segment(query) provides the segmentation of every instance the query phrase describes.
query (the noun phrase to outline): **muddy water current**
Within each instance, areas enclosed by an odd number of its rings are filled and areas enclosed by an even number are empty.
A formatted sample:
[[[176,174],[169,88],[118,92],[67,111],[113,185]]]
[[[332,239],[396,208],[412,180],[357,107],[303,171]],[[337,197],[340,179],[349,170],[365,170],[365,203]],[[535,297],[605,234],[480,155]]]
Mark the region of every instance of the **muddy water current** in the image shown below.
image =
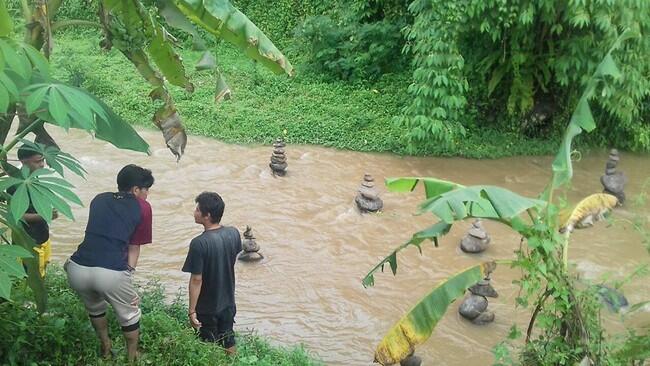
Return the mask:
[[[439,249],[427,244],[421,257],[415,248],[404,251],[399,258],[398,276],[378,273],[375,286],[364,290],[360,281],[370,268],[399,244],[409,239],[411,234],[435,222],[432,215],[413,215],[424,196],[421,187],[411,194],[388,193],[382,183],[384,177],[411,176],[431,176],[462,183],[499,185],[533,198],[541,191],[550,174],[551,157],[526,157],[486,160],[399,157],[393,155],[350,152],[310,146],[287,146],[288,176],[274,178],[268,167],[271,147],[230,145],[199,137],[190,137],[185,156],[178,164],[165,147],[158,131],[140,131],[152,145],[152,156],[123,151],[79,132],[55,134],[63,149],[77,157],[88,171],[87,180],[72,178],[85,207],[74,208],[76,223],[62,218],[52,224],[53,259],[61,263],[73,252],[83,236],[90,200],[99,192],[115,190],[115,174],[124,164],[135,163],[152,169],[156,180],[148,196],[154,212],[153,244],[143,248],[136,277],[141,283],[158,276],[171,299],[180,289],[185,297],[188,275],[180,271],[191,238],[201,233],[201,227],[193,223],[194,197],[203,190],[218,191],[227,203],[223,223],[241,229],[250,224],[266,258],[260,263],[237,263],[237,331],[252,331],[269,338],[274,344],[289,346],[300,343],[330,365],[371,365],[375,345],[394,322],[441,279],[482,260],[512,257],[520,239],[505,228],[489,222],[484,225],[493,239],[488,251],[478,255],[463,254],[457,245],[471,223],[461,221],[441,242]],[[513,309],[516,290],[512,282],[519,274],[502,265],[493,276],[493,284],[501,296],[489,302],[496,315],[495,323],[482,327],[473,326],[459,317],[456,302],[437,327],[431,339],[417,350],[426,365],[491,365],[491,347],[504,338],[513,322],[524,327],[529,312]],[[596,228],[574,232],[570,249],[571,262],[582,277],[595,280],[605,275],[617,280],[650,259],[637,234],[628,226],[599,224]],[[603,151],[586,154],[575,166],[575,179],[568,198],[572,201],[602,190],[599,181],[608,155]],[[352,201],[365,171],[374,175],[384,206],[383,214],[359,215]],[[650,178],[650,157],[622,153],[619,168],[629,176],[627,194],[630,199],[641,192],[644,180]],[[623,288],[631,304],[650,299],[650,283],[645,279],[631,282]],[[650,325],[649,308],[623,321],[629,326]],[[617,316],[606,317],[612,331],[620,331],[622,324]],[[629,205],[617,213],[630,219],[636,212]],[[646,208],[640,215],[650,215]]]

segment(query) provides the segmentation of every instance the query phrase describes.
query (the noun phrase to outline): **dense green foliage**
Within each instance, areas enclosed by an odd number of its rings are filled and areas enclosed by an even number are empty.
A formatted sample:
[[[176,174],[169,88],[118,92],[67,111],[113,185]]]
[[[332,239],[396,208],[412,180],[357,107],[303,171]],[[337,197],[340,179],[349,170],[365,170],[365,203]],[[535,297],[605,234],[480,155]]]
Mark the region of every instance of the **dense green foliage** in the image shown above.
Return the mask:
[[[30,302],[31,295],[24,286],[17,286],[14,301],[0,303],[0,351],[0,364],[14,364],[89,365],[114,364],[99,359],[99,343],[82,304],[77,295],[69,288],[64,272],[57,266],[50,266],[48,270],[47,285],[50,295],[49,310],[41,316]],[[139,364],[168,365],[308,365],[319,364],[302,348],[285,349],[273,346],[254,334],[238,334],[238,355],[230,360],[220,348],[199,341],[187,322],[187,305],[178,299],[169,304],[164,301],[163,287],[156,283],[151,283],[140,289],[142,301],[141,347],[144,354]],[[113,346],[117,353],[115,364],[125,364],[125,352],[120,328],[111,313],[109,317]]]
[[[403,57],[399,57],[402,44],[402,39],[399,26],[384,20],[376,22],[360,24],[356,23],[340,24],[328,16],[315,16],[307,19],[301,25],[297,33],[297,38],[302,41],[301,51],[306,57],[308,67],[341,80],[374,80],[387,72],[400,70],[404,65]]]
[[[548,0],[535,2],[522,0],[494,1],[474,0],[462,2],[415,0],[409,7],[416,19],[407,36],[413,43],[405,48],[413,54],[414,83],[409,90],[412,99],[396,122],[407,128],[409,141],[417,143],[449,142],[467,126],[465,109],[468,95],[472,95],[478,101],[489,101],[492,113],[501,117],[497,120],[499,128],[506,128],[512,122],[523,133],[540,136],[550,131],[555,118],[562,124],[563,112],[572,109],[577,101],[577,91],[584,87],[587,80],[581,76],[591,74],[613,40],[626,28],[642,35],[613,55],[626,76],[607,84],[596,100],[595,113],[605,122],[600,136],[609,136],[602,142],[628,149],[650,150],[650,123],[639,119],[649,116],[641,107],[650,94],[650,63],[645,56],[650,53],[650,2],[634,0],[614,1],[602,0],[586,1]],[[484,125],[483,116],[479,114],[477,124]]]
[[[191,95],[179,88],[171,88],[170,91],[183,115],[188,132],[199,135],[214,137],[229,143],[272,143],[277,136],[284,136],[289,143],[317,144],[350,150],[407,153],[406,146],[399,141],[401,130],[391,123],[391,119],[399,110],[404,100],[408,74],[385,75],[372,85],[358,83],[326,82],[309,74],[298,73],[293,79],[279,79],[252,63],[238,57],[237,51],[226,45],[218,47],[219,60],[225,65],[222,70],[231,85],[233,99],[214,105],[212,91],[201,87]],[[86,34],[82,38],[75,35],[61,35],[52,59],[56,75],[61,79],[80,85],[101,97],[122,116],[131,123],[147,127],[154,107],[144,98],[148,87],[116,52],[103,53],[97,45],[98,37]],[[552,153],[554,141],[530,138],[523,139],[514,133],[505,133],[492,129],[469,129],[466,137],[458,140],[455,150],[451,151],[439,146],[429,146],[417,149],[416,154],[455,155],[475,158],[508,156],[526,154],[535,155]],[[188,69],[188,74],[197,85],[213,85],[212,76]],[[189,43],[181,53],[186,64],[191,65],[197,62],[201,56],[200,52],[191,51]]]
[[[528,152],[520,139],[559,139],[558,127],[566,123],[584,81],[579,76],[591,72],[613,38],[627,26],[645,35],[648,31],[648,3],[634,0],[614,1],[599,0],[591,1],[548,0],[535,2],[521,0],[491,1],[442,2],[396,0],[299,2],[292,0],[277,1],[272,7],[258,0],[241,0],[233,2],[298,61],[299,81],[278,81],[282,84],[310,84],[322,89],[375,90],[395,94],[396,108],[389,107],[389,119],[381,118],[381,129],[391,132],[389,148],[369,147],[373,150],[481,157],[491,157],[520,153],[551,153],[547,143],[542,149],[536,141]],[[579,143],[605,147],[612,146],[637,151],[647,151],[650,147],[649,62],[642,56],[649,53],[650,37],[640,37],[613,55],[627,77],[610,83],[597,98],[593,113],[604,123],[596,133],[580,139]],[[83,17],[85,0],[73,0],[68,11]],[[367,150],[363,143],[334,143],[327,141],[327,145]],[[264,138],[229,139],[229,141],[271,141],[272,137]],[[336,79],[355,80],[356,84],[341,86]],[[324,143],[314,136],[313,140],[301,138],[295,142]],[[341,123],[340,130],[342,135],[355,133]],[[327,83],[306,81],[319,78],[326,75]],[[231,55],[227,52],[218,59],[230,62]],[[209,135],[219,137],[232,134],[220,131]],[[224,73],[230,85],[234,86],[230,75]],[[334,98],[332,102],[341,103],[342,98]],[[405,53],[398,52],[403,46]]]

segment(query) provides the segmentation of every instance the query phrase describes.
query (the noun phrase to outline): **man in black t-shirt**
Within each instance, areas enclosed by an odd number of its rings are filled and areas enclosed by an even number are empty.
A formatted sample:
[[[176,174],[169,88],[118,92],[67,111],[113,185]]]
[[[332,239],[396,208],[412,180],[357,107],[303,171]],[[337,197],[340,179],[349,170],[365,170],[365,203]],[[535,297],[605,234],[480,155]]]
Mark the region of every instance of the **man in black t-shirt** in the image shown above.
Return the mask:
[[[204,226],[204,232],[191,241],[188,253],[182,271],[191,273],[189,284],[189,309],[188,314],[191,326],[198,330],[201,340],[218,343],[223,346],[228,354],[236,353],[235,339],[233,331],[234,317],[236,313],[235,294],[235,278],[234,265],[238,254],[242,249],[240,234],[235,227],[221,226],[220,222],[224,211],[225,205],[222,199],[216,192],[203,192],[194,199],[197,204],[194,214],[195,222]]]

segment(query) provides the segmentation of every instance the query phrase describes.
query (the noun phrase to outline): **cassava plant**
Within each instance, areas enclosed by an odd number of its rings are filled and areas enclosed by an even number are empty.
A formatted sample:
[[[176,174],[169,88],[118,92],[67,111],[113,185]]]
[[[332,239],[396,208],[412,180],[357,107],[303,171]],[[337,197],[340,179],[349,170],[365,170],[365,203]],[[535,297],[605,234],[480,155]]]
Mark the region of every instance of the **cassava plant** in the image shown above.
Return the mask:
[[[83,129],[119,148],[148,152],[150,147],[132,128],[100,100],[82,89],[54,80],[50,74],[48,58],[52,52],[55,32],[68,27],[89,26],[101,29],[105,35],[102,44],[105,48],[115,47],[133,63],[138,71],[153,87],[150,97],[161,102],[152,119],[160,129],[170,150],[180,159],[186,144],[186,135],[167,85],[171,83],[190,91],[194,88],[186,74],[184,66],[174,49],[175,41],[158,19],[138,0],[103,0],[99,2],[99,22],[74,19],[58,19],[57,15],[64,5],[63,0],[19,0],[24,21],[24,40],[17,41],[14,19],[10,16],[4,0],[0,0],[0,147],[0,161],[3,175],[0,179],[0,229],[3,243],[0,247],[0,298],[10,299],[12,282],[25,277],[34,294],[39,310],[45,310],[47,296],[43,281],[38,272],[38,261],[33,250],[36,244],[25,231],[21,219],[31,203],[39,215],[50,222],[53,208],[72,219],[69,203],[82,204],[72,190],[72,185],[63,179],[64,167],[76,174],[83,176],[84,170],[73,157],[60,151],[44,125]],[[292,74],[292,66],[273,44],[249,19],[226,0],[158,0],[155,7],[165,22],[198,37],[194,23],[218,38],[224,39],[238,47],[249,57],[277,73]],[[7,157],[19,142],[43,155],[52,169],[41,169],[31,173],[26,168],[18,169]],[[207,62],[201,68],[216,70],[216,101],[231,93],[215,63]],[[11,126],[18,119],[17,135],[6,143]],[[35,135],[33,143],[24,139],[30,132]],[[23,258],[24,268],[16,258]],[[11,188],[13,195],[4,191]]]
[[[626,30],[616,40],[588,80],[567,127],[560,147],[552,165],[552,176],[544,191],[536,199],[524,197],[503,188],[494,186],[466,186],[433,178],[406,178],[386,179],[388,190],[399,192],[411,192],[420,182],[424,185],[426,200],[420,205],[420,213],[431,212],[440,220],[428,228],[414,234],[410,240],[397,248],[374,267],[363,279],[363,286],[373,286],[375,272],[389,265],[394,275],[397,270],[397,253],[410,246],[415,246],[421,251],[421,243],[428,238],[437,246],[440,238],[447,234],[454,223],[470,218],[478,218],[495,221],[511,228],[523,237],[514,258],[478,264],[454,275],[439,284],[406,314],[389,330],[376,349],[375,360],[384,365],[400,362],[414,351],[415,346],[427,340],[451,303],[464,294],[467,288],[492,272],[498,263],[507,263],[521,271],[522,275],[516,282],[521,289],[516,299],[517,306],[532,307],[532,315],[527,328],[522,363],[528,365],[573,365],[580,362],[608,365],[608,355],[611,351],[604,339],[604,332],[599,323],[599,308],[594,291],[580,284],[568,265],[569,237],[574,228],[585,227],[600,219],[617,204],[615,196],[598,193],[585,198],[566,214],[560,214],[566,186],[570,184],[572,178],[571,145],[574,138],[583,131],[589,132],[597,128],[588,103],[603,84],[622,77],[613,57],[613,52],[620,49],[623,43],[638,35]]]
[[[81,129],[92,133],[95,137],[109,142],[117,147],[147,153],[150,147],[130,125],[121,119],[102,102],[84,90],[58,82],[51,77],[48,62],[44,55],[27,43],[14,41],[12,32],[14,26],[5,6],[4,0],[0,0],[0,124],[2,135],[0,146],[0,165],[2,173],[0,177],[0,258],[0,299],[10,300],[13,282],[25,277],[35,296],[36,303],[40,311],[44,311],[47,297],[43,280],[39,273],[37,256],[33,249],[37,243],[28,235],[22,223],[23,216],[31,204],[39,215],[48,222],[52,220],[53,208],[68,218],[74,219],[69,203],[81,205],[81,201],[72,191],[73,186],[64,178],[65,170],[83,177],[85,172],[77,160],[54,145],[47,145],[25,139],[28,134],[35,133],[37,141],[44,138],[51,139],[44,129],[44,125]],[[40,169],[32,172],[26,167],[19,168],[11,158],[18,144],[43,156],[51,169]],[[21,123],[15,136],[5,143],[12,121],[17,115]]]

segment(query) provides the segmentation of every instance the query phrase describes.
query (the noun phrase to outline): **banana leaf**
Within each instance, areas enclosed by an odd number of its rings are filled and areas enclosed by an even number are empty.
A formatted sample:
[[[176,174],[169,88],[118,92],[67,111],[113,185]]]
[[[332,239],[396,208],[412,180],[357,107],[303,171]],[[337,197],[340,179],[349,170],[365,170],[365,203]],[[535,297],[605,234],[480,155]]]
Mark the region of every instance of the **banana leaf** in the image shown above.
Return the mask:
[[[117,19],[111,20],[112,24],[118,20],[123,24],[126,32],[132,39],[136,39],[139,41],[132,41],[127,46],[131,48],[146,49],[151,58],[158,67],[163,75],[171,84],[182,87],[191,92],[195,89],[186,74],[184,66],[180,57],[175,51],[170,41],[171,36],[167,32],[158,22],[153,19],[139,1],[127,1],[105,0],[103,2],[104,9]],[[134,51],[120,46],[120,51]],[[120,35],[113,34],[113,37],[121,37]],[[145,37],[150,41],[146,45]]]
[[[293,67],[287,59],[276,47],[268,37],[245,15],[226,0],[172,0],[177,7],[184,14],[193,22],[216,36],[221,38],[238,47],[249,57],[257,61],[277,74],[284,73],[293,76]]]
[[[385,182],[388,189],[395,192],[412,192],[421,181],[424,186],[427,200],[420,205],[420,213],[431,212],[446,222],[449,223],[469,217],[500,219],[500,218],[509,219],[532,207],[540,207],[546,203],[541,201],[524,197],[501,187],[491,186],[473,186],[467,187],[456,183],[434,178],[404,177],[406,178],[388,178]]]
[[[625,30],[617,39],[588,81],[585,90],[579,99],[578,103],[572,115],[566,130],[559,150],[552,164],[552,169],[553,175],[549,184],[542,195],[543,201],[548,201],[553,190],[570,182],[573,175],[573,171],[571,159],[571,147],[573,139],[583,131],[590,132],[596,127],[588,101],[592,97],[599,82],[607,76],[618,78],[621,74],[616,65],[612,57],[612,53],[621,46],[625,40],[638,36],[629,30]]]
[[[385,264],[389,263],[393,275],[396,275],[397,269],[397,253],[405,249],[410,246],[416,246],[422,255],[421,243],[426,239],[432,240],[437,248],[439,237],[446,235],[449,231],[452,225],[441,221],[424,230],[415,233],[410,240],[396,248],[392,253],[387,256],[382,260],[363,278],[362,283],[364,287],[369,287],[374,285],[374,273],[380,270],[383,272]]]
[[[560,227],[562,231],[568,230],[570,233],[575,228],[580,228],[590,226],[596,221],[599,221],[604,215],[615,207],[618,202],[617,198],[612,195],[604,193],[600,193],[596,194],[592,194],[581,201],[571,210],[562,212],[559,219],[561,224]]]
[[[385,180],[385,184],[388,190],[395,192],[410,192],[414,190],[419,182],[422,182],[425,188],[426,198],[431,198],[447,192],[454,189],[460,188],[464,188],[464,186],[456,183],[434,178],[412,177],[402,177],[400,178],[388,178]]]
[[[13,29],[13,22],[10,16],[6,7],[5,0],[0,0],[0,37],[7,37],[12,33]]]
[[[193,38],[193,46],[195,50],[205,50],[206,46],[204,41],[194,26],[176,6],[171,0],[157,0],[156,3],[160,16],[164,18],[166,23],[172,27],[191,34]]]
[[[431,335],[436,325],[446,312],[449,305],[464,294],[467,288],[486,276],[496,268],[496,262],[486,262],[481,264],[473,266],[458,273],[441,282],[428,294],[423,298],[391,328],[380,342],[375,352],[375,361],[383,365],[389,365],[399,362],[415,351],[415,346],[424,343]]]

